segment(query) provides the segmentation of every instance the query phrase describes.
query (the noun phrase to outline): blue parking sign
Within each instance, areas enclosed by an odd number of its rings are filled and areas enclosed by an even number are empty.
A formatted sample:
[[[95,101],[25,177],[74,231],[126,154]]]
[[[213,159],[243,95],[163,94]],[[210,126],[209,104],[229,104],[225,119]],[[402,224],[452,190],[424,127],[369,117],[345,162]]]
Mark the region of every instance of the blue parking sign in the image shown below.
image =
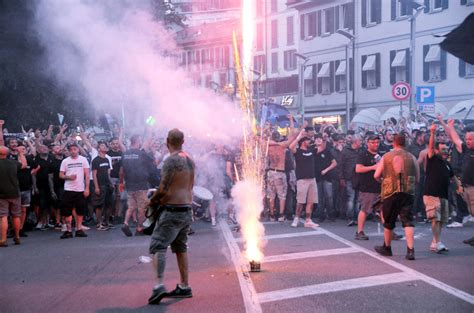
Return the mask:
[[[433,86],[417,86],[416,93],[416,102],[422,104],[434,104],[435,102],[435,87]]]

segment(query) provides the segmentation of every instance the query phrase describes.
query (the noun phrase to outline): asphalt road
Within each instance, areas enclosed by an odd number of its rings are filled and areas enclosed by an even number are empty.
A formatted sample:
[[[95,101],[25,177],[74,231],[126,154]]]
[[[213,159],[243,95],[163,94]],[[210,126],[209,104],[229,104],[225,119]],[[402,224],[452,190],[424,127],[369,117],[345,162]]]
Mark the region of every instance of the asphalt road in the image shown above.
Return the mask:
[[[443,256],[429,252],[430,230],[428,224],[417,225],[415,233],[416,261],[406,261],[404,257],[406,250],[404,241],[394,242],[392,258],[378,257],[372,250],[373,246],[382,242],[382,235],[377,232],[377,224],[369,221],[365,230],[371,240],[362,242],[353,240],[355,228],[345,226],[344,221],[323,223],[319,229],[291,228],[288,223],[266,223],[265,259],[260,273],[248,273],[246,261],[241,258],[242,244],[239,233],[234,232],[222,220],[218,227],[212,229],[209,223],[199,222],[195,223],[196,234],[190,237],[190,280],[194,295],[192,299],[176,300],[166,299],[158,306],[146,305],[154,280],[151,264],[139,262],[139,256],[147,256],[148,237],[126,238],[118,228],[107,232],[89,231],[89,237],[59,240],[60,231],[35,231],[19,245],[0,249],[0,312],[268,312],[474,312],[474,248],[462,243],[463,239],[470,238],[474,232],[474,222],[458,229],[443,229],[442,240],[451,250]],[[167,289],[173,289],[179,278],[175,257],[169,252],[166,273]]]

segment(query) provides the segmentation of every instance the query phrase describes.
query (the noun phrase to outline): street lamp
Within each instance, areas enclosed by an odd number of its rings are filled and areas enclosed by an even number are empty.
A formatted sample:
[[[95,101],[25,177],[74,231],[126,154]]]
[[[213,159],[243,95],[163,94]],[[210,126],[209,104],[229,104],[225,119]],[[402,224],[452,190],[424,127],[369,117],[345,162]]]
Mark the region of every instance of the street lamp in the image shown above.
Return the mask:
[[[412,90],[409,103],[409,117],[411,121],[411,117],[414,99],[415,93],[413,92],[415,85],[415,56],[416,34],[416,19],[425,7],[425,6],[414,1],[412,3],[412,14],[409,19],[410,25],[410,61],[411,59],[410,68],[410,86]]]
[[[300,65],[299,74],[299,90],[298,88],[299,94],[298,96],[299,100],[299,109],[301,116],[301,120],[302,126],[304,123],[305,109],[303,100],[304,94],[304,77],[305,65],[309,59],[309,58],[303,55],[298,53],[294,53],[295,56],[303,61]]]
[[[350,87],[349,89],[350,84],[349,79],[349,61],[348,48],[351,43],[354,44],[355,40],[354,42],[355,37],[354,35],[344,30],[340,29],[335,32],[349,39],[349,41],[345,46],[346,71],[345,75],[346,79],[346,119],[345,126],[347,131],[349,128],[351,118],[350,117],[350,112],[349,91]],[[353,48],[354,50],[354,45]]]

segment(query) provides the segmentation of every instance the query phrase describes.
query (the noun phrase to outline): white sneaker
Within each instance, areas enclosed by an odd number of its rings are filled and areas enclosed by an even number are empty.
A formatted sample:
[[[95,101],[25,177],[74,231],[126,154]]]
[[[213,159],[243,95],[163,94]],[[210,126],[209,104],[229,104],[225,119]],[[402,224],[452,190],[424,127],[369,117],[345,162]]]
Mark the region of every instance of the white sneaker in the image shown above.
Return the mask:
[[[469,222],[474,222],[474,216],[471,215],[469,218]]]
[[[280,216],[278,219],[278,222],[284,222],[286,220],[284,216]]]
[[[67,230],[67,225],[66,224],[62,224],[61,227],[61,232],[66,232]]]
[[[304,227],[310,228],[314,228],[319,227],[319,224],[314,223],[313,221],[309,219],[310,220],[306,220],[304,224]]]
[[[463,224],[455,221],[451,223],[446,226],[448,228],[456,228],[463,227]]]
[[[211,224],[212,226],[216,226],[217,222],[216,224],[216,218],[211,218]]]
[[[38,223],[36,226],[36,229],[39,230],[43,228],[43,224],[42,223]]]
[[[88,227],[84,225],[82,225],[81,228],[83,230],[90,230],[90,227]]]
[[[462,221],[462,224],[465,224],[469,222],[471,217],[472,216],[468,215],[464,217]]]
[[[436,252],[439,253],[444,251],[448,252],[446,251],[449,251],[447,247],[441,242],[438,242],[436,245]]]
[[[291,227],[297,227],[299,222],[299,218],[297,217],[295,217],[291,225]]]

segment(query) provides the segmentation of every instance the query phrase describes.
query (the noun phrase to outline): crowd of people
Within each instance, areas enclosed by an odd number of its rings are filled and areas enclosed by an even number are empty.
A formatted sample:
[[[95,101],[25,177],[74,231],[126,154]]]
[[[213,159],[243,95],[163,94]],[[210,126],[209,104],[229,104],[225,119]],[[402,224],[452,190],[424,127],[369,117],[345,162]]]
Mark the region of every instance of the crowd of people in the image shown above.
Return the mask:
[[[291,219],[291,226],[318,227],[318,223],[345,219],[348,226],[356,226],[355,240],[369,240],[363,229],[367,220],[379,219],[390,233],[378,253],[389,254],[390,240],[401,236],[391,232],[398,217],[404,226],[409,250],[413,248],[410,229],[418,222],[431,223],[433,234],[432,251],[440,252],[449,250],[440,239],[442,226],[461,227],[472,219],[474,200],[474,130],[467,127],[461,129],[451,120],[446,122],[439,116],[436,123],[410,130],[404,121],[388,121],[382,126],[369,130],[361,128],[344,133],[329,124],[311,126],[306,124],[297,130],[291,123],[285,135],[270,125],[260,130],[261,138],[268,146],[266,161],[264,199],[266,210],[262,217],[281,222]],[[128,136],[125,141],[123,129],[117,127],[107,136],[97,136],[79,127],[71,129],[65,124],[48,128],[10,133],[4,129],[5,121],[0,121],[0,205],[1,231],[0,246],[8,247],[7,238],[12,236],[15,244],[20,244],[20,237],[27,237],[27,231],[33,228],[38,230],[59,229],[63,232],[59,238],[88,237],[87,230],[95,226],[99,232],[119,226],[126,236],[144,236],[145,208],[148,202],[149,190],[159,186],[163,162],[170,154],[162,139],[152,134]],[[214,143],[207,145],[190,142],[187,147],[196,163],[196,184],[208,189],[214,195],[202,213],[214,227],[219,213],[228,213],[229,222],[236,224],[230,190],[239,177],[239,147]],[[393,200],[393,194],[403,193],[410,196]],[[464,243],[474,245],[474,238],[469,238]],[[399,170],[394,168],[400,158]],[[387,205],[394,201],[392,211]]]

